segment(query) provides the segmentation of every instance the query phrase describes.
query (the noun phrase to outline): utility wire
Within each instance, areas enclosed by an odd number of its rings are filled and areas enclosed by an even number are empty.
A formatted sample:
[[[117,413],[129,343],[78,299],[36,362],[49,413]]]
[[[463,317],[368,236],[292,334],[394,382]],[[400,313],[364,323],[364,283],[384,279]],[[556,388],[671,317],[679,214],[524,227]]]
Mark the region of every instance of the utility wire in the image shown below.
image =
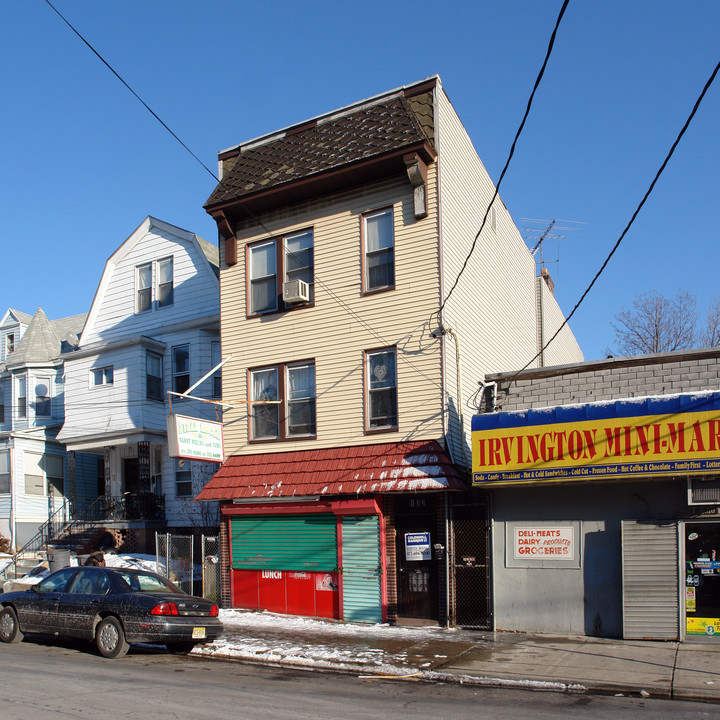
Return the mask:
[[[218,178],[169,127],[147,104],[119,74],[82,35],[52,4],[49,0],[45,0],[46,4],[54,11],[77,36],[97,57],[137,99],[148,111],[197,162],[219,183]]]
[[[572,310],[558,329],[535,356],[522,368],[511,377],[508,382],[511,383],[517,378],[518,374],[529,367],[542,353],[559,334],[568,323],[603,272],[629,230],[654,188],[695,115],[701,103],[720,70],[720,61],[715,67],[694,105],[692,110],[645,194],[628,223],[598,271]]]
[[[537,77],[532,91],[529,98],[525,112],[512,144],[507,160],[496,185],[495,190],[483,218],[480,228],[475,236],[469,252],[453,284],[442,303],[439,309],[435,314],[439,316],[458,284],[476,248],[477,243],[486,223],[493,204],[498,195],[501,184],[513,157],[518,140],[523,130],[531,108],[535,94],[541,82],[553,48],[559,26],[570,0],[564,0],[551,36],[543,63]]]

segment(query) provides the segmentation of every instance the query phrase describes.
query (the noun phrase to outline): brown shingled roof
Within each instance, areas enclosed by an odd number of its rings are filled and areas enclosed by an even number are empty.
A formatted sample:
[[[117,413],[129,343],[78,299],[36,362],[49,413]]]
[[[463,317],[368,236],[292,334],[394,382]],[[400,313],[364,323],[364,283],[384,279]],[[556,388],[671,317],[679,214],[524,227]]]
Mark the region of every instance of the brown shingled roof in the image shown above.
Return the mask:
[[[231,456],[204,487],[196,500],[220,500],[345,495],[354,496],[393,492],[431,490],[459,490],[464,488],[461,478],[450,458],[437,441],[431,440],[354,446],[250,455]]]
[[[257,143],[250,143],[238,150],[236,155],[225,154],[223,178],[205,205],[207,209],[242,199],[254,194],[302,180],[402,149],[425,143],[432,145],[432,92],[427,92],[412,98],[409,102],[403,95],[395,95],[374,104],[362,105],[343,113],[299,126]]]

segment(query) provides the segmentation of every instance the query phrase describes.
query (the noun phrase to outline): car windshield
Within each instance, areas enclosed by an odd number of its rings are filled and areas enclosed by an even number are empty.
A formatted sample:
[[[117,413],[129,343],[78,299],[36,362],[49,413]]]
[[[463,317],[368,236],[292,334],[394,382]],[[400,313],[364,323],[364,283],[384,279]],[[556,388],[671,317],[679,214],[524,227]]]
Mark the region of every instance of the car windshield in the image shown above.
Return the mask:
[[[157,575],[151,573],[135,572],[124,572],[121,570],[116,570],[116,574],[125,582],[132,591],[137,592],[170,592],[184,594],[183,592],[167,580]]]

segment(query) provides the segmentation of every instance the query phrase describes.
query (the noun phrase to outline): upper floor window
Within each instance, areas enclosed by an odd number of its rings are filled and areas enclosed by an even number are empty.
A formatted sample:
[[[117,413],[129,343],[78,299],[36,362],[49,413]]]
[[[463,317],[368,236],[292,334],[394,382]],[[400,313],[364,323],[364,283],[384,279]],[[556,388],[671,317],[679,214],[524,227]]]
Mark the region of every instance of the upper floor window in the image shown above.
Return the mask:
[[[250,435],[252,440],[286,439],[290,438],[316,436],[316,409],[315,366],[314,362],[306,362],[262,368],[250,371],[250,391],[251,403]]]
[[[27,376],[21,376],[16,379],[16,417],[21,419],[23,418],[27,418]]]
[[[222,370],[217,370],[212,377],[212,398],[222,398]],[[217,367],[221,362],[221,345],[219,341],[213,341],[211,345],[211,364],[213,368]]]
[[[9,449],[0,450],[0,494],[8,494],[10,491],[10,464]]]
[[[253,315],[287,309],[296,303],[314,302],[314,250],[312,229],[248,246],[247,256],[248,272],[248,314]],[[293,283],[288,289],[288,293],[284,293],[284,283]]]
[[[136,291],[135,308],[136,314],[152,310],[154,301],[157,308],[165,307],[174,304],[174,281],[173,258],[170,257],[136,266]]]
[[[190,466],[188,460],[180,461],[176,460],[175,481],[176,497],[192,497],[192,478]]]
[[[189,349],[189,345],[173,346],[173,390],[177,393],[184,393],[190,386]]]
[[[395,284],[394,237],[394,224],[392,207],[382,210],[363,214],[363,292],[369,292],[377,290],[393,288]]]
[[[395,347],[365,352],[365,381],[366,395],[365,402],[366,424],[366,431],[387,430],[397,429],[398,423],[397,391],[396,352]]]
[[[157,301],[159,307],[165,307],[173,304],[173,258],[169,257],[158,261],[157,265],[158,273]]]
[[[136,267],[136,312],[139,313],[150,310],[152,305],[152,262]]]
[[[50,377],[37,377],[35,380],[35,417],[51,417],[51,402]]]
[[[9,355],[14,352],[15,346],[15,336],[14,332],[8,332],[5,337],[5,358],[8,358]]]
[[[162,355],[148,350],[146,353],[146,395],[148,399],[163,400],[163,360]]]
[[[109,367],[94,368],[90,371],[91,383],[91,387],[97,387],[105,385],[114,385],[114,371],[113,366],[107,366]]]

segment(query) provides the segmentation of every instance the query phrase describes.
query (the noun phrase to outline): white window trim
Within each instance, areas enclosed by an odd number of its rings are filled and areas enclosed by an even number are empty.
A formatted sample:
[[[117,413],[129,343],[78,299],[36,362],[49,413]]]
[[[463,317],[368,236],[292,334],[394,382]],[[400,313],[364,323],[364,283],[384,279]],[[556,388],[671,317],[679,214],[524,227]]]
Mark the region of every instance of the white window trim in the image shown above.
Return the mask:
[[[160,311],[174,306],[175,302],[174,292],[176,285],[174,255],[169,255],[147,262],[139,264],[135,266],[135,281],[134,310],[135,314],[141,314]],[[161,283],[172,285],[171,291],[172,301],[161,306],[160,303],[160,265],[169,261],[172,273],[171,283]],[[140,270],[150,267],[150,279],[149,288],[140,288]],[[150,296],[148,308],[140,310],[139,295],[140,291],[150,289]]]

